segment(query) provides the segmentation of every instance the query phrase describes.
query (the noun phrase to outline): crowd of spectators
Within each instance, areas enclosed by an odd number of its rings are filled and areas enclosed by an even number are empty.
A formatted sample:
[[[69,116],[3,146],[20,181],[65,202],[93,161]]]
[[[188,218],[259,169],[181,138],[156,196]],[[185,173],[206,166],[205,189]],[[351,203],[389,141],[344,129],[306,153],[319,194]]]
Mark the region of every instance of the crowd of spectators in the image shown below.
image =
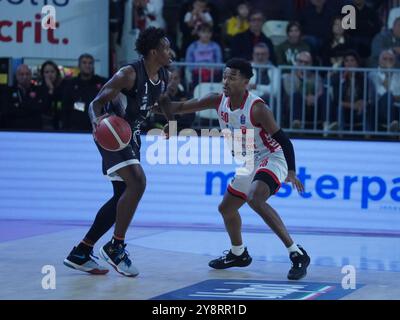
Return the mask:
[[[166,24],[177,62],[199,62],[199,68],[191,66],[182,71],[182,80],[190,96],[198,82],[217,82],[221,80],[221,70],[207,68],[204,63],[227,61],[230,57],[240,57],[253,62],[255,75],[250,81],[249,90],[264,98],[267,102],[281,94],[282,125],[294,129],[310,129],[382,131],[399,131],[399,97],[396,84],[398,73],[390,71],[400,66],[400,1],[358,0],[296,0],[292,1],[242,0],[219,1],[207,0],[178,1],[180,7],[172,15],[180,24]],[[352,5],[355,10],[356,28],[344,30],[343,17],[342,8],[346,5]],[[285,21],[286,35],[278,39],[268,33],[268,21]],[[382,67],[381,54],[394,56],[394,63],[389,67]],[[377,71],[355,71],[354,68],[376,68]],[[281,68],[281,74],[276,71],[278,66],[292,66],[298,69]],[[322,67],[319,72],[298,67]],[[170,22],[170,15],[164,14],[165,19]]]
[[[304,129],[384,131],[399,131],[399,104],[396,83],[399,74],[392,71],[400,66],[400,8],[395,7],[400,5],[393,0],[388,8],[388,2],[360,0],[329,1],[325,0],[286,1],[273,5],[271,1],[234,1],[235,6],[230,16],[222,17],[224,13],[215,14],[217,1],[194,1],[180,14],[187,14],[196,7],[198,2],[202,3],[201,9],[204,16],[208,13],[214,12],[212,20],[208,23],[216,30],[213,39],[216,44],[221,44],[224,62],[231,57],[241,57],[253,62],[257,68],[248,88],[269,102],[271,98],[281,93],[282,125],[293,129]],[[278,39],[268,35],[268,21],[286,20],[286,37]],[[340,10],[346,5],[352,5],[355,10],[356,28],[344,30],[343,25],[344,14]],[[390,67],[385,67],[380,63],[381,55],[390,55],[394,60]],[[281,68],[281,75],[276,72],[276,66],[292,66],[298,69]],[[377,68],[378,71],[357,71],[353,68]],[[301,67],[321,67],[318,72]],[[178,50],[177,59],[186,62],[191,61],[179,55]],[[196,86],[196,81],[190,78],[187,81]],[[186,48],[182,45],[180,53]],[[281,92],[276,92],[279,86]]]
[[[91,131],[91,125],[87,113],[89,105],[106,81],[106,79],[95,74],[94,65],[94,57],[89,54],[82,54],[78,59],[79,73],[76,77],[62,77],[59,66],[52,61],[46,61],[42,64],[38,77],[33,78],[32,70],[25,64],[20,64],[17,68],[15,74],[15,83],[12,87],[0,86],[0,128],[12,130],[53,130],[76,131]]]

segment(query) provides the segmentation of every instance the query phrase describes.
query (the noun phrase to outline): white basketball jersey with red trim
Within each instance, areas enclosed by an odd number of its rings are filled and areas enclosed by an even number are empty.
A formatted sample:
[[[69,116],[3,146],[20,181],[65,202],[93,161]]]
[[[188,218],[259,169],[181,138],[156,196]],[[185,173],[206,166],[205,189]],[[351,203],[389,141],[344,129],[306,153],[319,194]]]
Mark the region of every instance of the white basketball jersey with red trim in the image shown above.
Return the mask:
[[[269,108],[261,98],[247,91],[240,108],[232,111],[230,107],[230,98],[223,94],[218,109],[218,116],[220,125],[223,132],[227,129],[232,133],[230,133],[234,138],[237,133],[241,132],[243,136],[248,135],[249,130],[253,130],[254,136],[254,140],[253,138],[249,144],[249,139],[245,140],[247,155],[254,153],[254,157],[255,161],[261,160],[270,154],[282,150],[281,147],[262,127],[258,126],[256,120],[252,119],[251,110],[254,105],[258,102],[261,102],[265,104],[266,108]],[[244,139],[246,138],[240,137],[238,139]],[[244,142],[243,144],[242,151],[244,148]]]

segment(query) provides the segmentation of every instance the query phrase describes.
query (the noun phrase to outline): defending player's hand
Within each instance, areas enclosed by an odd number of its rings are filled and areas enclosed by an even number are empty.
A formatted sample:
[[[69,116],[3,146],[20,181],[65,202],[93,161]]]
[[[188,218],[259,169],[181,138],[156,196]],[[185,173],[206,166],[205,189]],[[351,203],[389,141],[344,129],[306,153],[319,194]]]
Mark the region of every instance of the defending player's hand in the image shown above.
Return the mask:
[[[293,188],[294,188],[300,193],[304,192],[304,186],[301,181],[297,178],[296,173],[293,171],[289,171],[287,177],[285,181],[287,183],[292,183]]]
[[[160,107],[159,103],[155,103],[154,105],[150,107],[150,111],[156,114],[163,114],[161,109],[161,105]]]

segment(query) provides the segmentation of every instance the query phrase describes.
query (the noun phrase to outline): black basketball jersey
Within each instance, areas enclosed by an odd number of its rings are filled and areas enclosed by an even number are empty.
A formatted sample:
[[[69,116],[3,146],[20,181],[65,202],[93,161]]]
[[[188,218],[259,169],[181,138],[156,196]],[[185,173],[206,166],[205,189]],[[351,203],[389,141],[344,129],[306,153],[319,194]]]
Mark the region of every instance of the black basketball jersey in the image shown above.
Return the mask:
[[[125,118],[129,123],[133,131],[137,134],[140,132],[140,127],[150,114],[150,110],[155,103],[159,100],[161,94],[165,93],[168,82],[168,71],[163,66],[158,72],[158,80],[155,84],[148,76],[145,67],[143,58],[129,65],[135,69],[136,79],[134,87],[129,90],[122,90],[122,93],[127,96],[127,105],[125,114]]]

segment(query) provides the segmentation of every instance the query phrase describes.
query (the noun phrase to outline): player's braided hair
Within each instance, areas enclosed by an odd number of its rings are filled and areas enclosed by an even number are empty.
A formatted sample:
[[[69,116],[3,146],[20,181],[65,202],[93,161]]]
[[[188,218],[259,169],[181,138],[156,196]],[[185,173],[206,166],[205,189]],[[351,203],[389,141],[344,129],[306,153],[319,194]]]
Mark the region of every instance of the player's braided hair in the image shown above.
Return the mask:
[[[147,56],[150,51],[150,50],[155,49],[159,46],[161,39],[165,38],[166,36],[165,32],[163,29],[154,27],[149,27],[140,33],[138,38],[136,42],[136,49],[138,53],[145,57]]]

